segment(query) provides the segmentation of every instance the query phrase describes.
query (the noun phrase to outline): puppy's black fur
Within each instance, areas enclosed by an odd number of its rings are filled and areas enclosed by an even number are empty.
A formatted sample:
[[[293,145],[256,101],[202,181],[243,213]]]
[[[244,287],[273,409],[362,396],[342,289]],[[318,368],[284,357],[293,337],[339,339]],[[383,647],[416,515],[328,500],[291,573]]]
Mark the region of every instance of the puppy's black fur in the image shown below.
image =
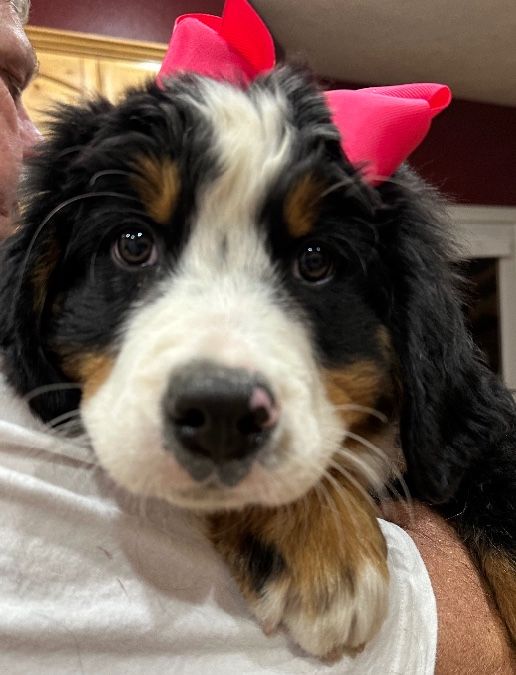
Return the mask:
[[[271,251],[285,271],[282,294],[307,317],[313,327],[321,362],[325,367],[350,362],[377,349],[370,338],[376,326],[386,326],[391,337],[402,400],[399,413],[400,434],[407,465],[407,481],[414,496],[438,505],[451,520],[490,580],[513,638],[516,630],[516,406],[510,393],[486,366],[464,323],[460,282],[452,261],[454,257],[439,198],[406,167],[376,189],[367,186],[342,154],[339,140],[321,96],[306,77],[285,68],[257,81],[255,87],[283,86],[292,104],[293,120],[300,133],[291,175],[309,169],[328,183],[342,185],[327,198],[317,226],[317,237],[335,251],[339,272],[323,293],[296,284],[287,272],[295,245],[282,236],[280,203],[286,187],[276,185],[263,209],[263,221],[268,228]],[[9,380],[19,393],[26,394],[39,386],[70,381],[61,365],[62,354],[115,345],[127,305],[153,291],[158,273],[128,276],[113,270],[109,260],[109,247],[114,231],[109,214],[115,211],[123,218],[137,207],[137,197],[123,174],[132,171],[131,161],[141,150],[159,157],[174,152],[184,175],[188,175],[172,237],[164,228],[160,233],[167,249],[167,266],[171,266],[188,234],[188,221],[199,185],[218,167],[210,145],[210,132],[180,96],[184,88],[195,91],[196,78],[178,78],[163,90],[152,84],[131,93],[117,108],[102,99],[79,108],[62,107],[40,155],[32,161],[23,224],[3,247],[0,305],[2,314],[0,338]],[[46,421],[78,406],[80,394],[69,388],[33,398],[30,405]],[[492,560],[498,560],[504,573],[494,575]],[[94,280],[90,275],[93,259],[95,263]]]

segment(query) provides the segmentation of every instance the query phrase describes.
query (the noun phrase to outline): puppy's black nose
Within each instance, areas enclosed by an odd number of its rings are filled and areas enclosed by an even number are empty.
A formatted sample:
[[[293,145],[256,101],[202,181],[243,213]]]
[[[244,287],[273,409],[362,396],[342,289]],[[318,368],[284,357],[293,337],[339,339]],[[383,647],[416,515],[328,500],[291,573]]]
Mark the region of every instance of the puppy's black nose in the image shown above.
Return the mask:
[[[163,400],[163,408],[165,423],[165,435],[174,442],[168,444],[173,448],[178,445],[196,458],[208,458],[216,466],[236,460],[243,460],[257,451],[265,444],[278,419],[278,411],[270,389],[262,378],[244,369],[229,368],[205,361],[190,364],[173,373]]]

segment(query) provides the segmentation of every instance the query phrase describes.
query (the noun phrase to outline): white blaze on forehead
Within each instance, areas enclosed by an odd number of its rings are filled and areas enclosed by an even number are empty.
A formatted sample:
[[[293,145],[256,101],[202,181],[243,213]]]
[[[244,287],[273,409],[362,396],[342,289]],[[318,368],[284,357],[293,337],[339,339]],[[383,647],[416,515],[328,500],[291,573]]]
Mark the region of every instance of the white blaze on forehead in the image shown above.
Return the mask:
[[[205,118],[213,134],[213,149],[217,164],[217,174],[200,191],[197,198],[197,209],[192,222],[192,239],[183,258],[185,265],[197,263],[206,270],[215,255],[219,261],[223,249],[227,265],[235,270],[244,268],[263,272],[270,268],[271,263],[265,253],[263,225],[258,222],[260,210],[271,187],[285,169],[290,157],[292,129],[288,121],[288,103],[282,93],[262,90],[243,91],[225,83],[207,80],[202,85],[202,97],[190,100]]]
[[[228,220],[238,219],[245,224],[255,219],[257,210],[271,184],[276,180],[285,167],[290,155],[291,129],[287,119],[288,103],[282,93],[256,89],[250,93],[213,81],[206,81],[203,85],[203,101],[198,107],[212,126],[216,151],[223,173],[207,190],[199,215],[199,220],[209,219],[212,225],[226,224]]]

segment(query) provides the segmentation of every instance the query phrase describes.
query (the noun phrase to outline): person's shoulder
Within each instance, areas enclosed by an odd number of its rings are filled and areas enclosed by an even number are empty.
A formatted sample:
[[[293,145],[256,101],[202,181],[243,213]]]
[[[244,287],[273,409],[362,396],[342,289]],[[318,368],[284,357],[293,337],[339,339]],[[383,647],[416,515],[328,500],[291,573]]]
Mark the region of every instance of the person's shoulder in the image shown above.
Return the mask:
[[[384,504],[383,515],[401,526],[412,538],[419,550],[428,571],[437,602],[438,630],[436,675],[451,675],[492,673],[498,675],[511,675],[516,672],[516,661],[500,618],[477,570],[464,545],[453,528],[434,509],[415,501],[410,515],[407,507],[397,503]]]

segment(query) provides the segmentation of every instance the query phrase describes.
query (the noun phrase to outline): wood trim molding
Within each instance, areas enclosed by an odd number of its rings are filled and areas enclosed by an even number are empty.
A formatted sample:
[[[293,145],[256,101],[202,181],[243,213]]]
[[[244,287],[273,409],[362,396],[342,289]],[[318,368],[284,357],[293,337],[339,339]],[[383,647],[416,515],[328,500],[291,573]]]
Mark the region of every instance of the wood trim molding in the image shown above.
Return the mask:
[[[85,56],[107,59],[112,59],[136,61],[161,61],[166,51],[167,45],[160,43],[147,42],[104,37],[90,34],[71,31],[59,30],[35,26],[26,26],[26,32],[35,49],[70,55]]]
[[[452,223],[458,235],[460,245],[463,253],[469,257],[480,258],[515,259],[516,254],[514,233],[516,229],[516,208],[512,207],[463,205],[449,207]]]
[[[514,242],[513,227],[509,225],[491,225],[487,226],[470,224],[456,224],[455,229],[459,245],[459,252],[469,258],[489,258],[502,259],[514,257]]]
[[[516,207],[491,206],[475,205],[456,205],[447,207],[454,223],[472,225],[483,225],[487,226],[496,225],[512,225],[516,226]]]

